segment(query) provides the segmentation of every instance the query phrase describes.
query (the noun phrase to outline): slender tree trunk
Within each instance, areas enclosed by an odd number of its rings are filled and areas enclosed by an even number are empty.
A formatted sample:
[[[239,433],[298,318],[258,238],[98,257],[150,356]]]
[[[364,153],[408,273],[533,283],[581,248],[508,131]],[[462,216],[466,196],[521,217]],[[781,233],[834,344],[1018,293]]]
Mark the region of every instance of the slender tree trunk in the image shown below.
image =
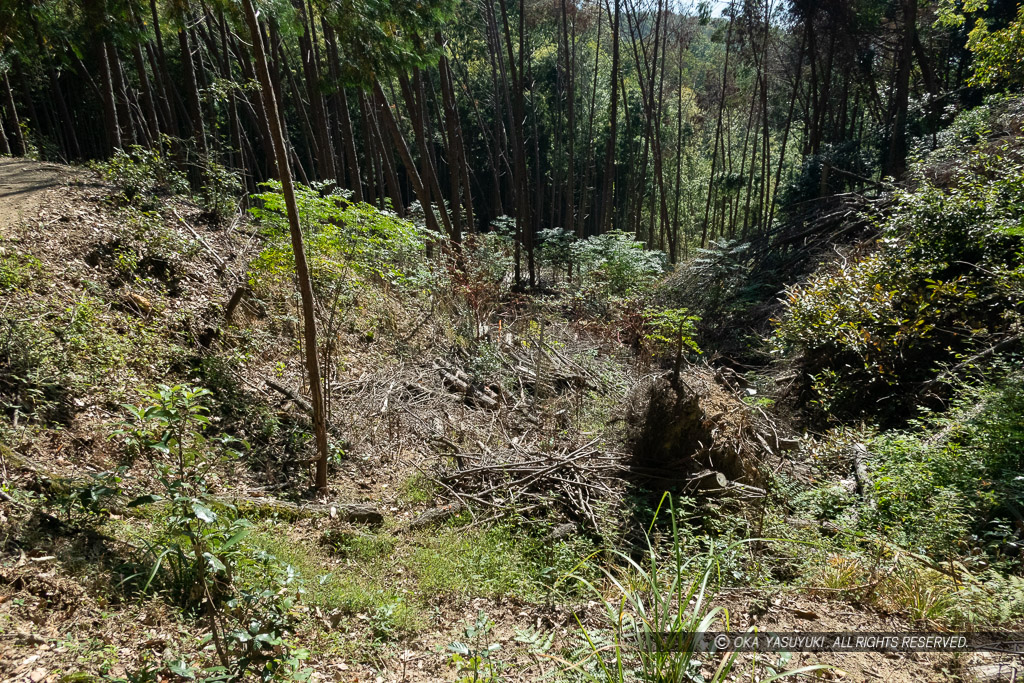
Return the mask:
[[[11,149],[3,123],[3,117],[0,115],[0,154],[7,156],[11,156]]]
[[[565,228],[571,230],[575,230],[576,223],[575,176],[575,138],[576,134],[575,109],[575,57],[576,25],[574,20],[571,44],[569,39],[567,0],[561,0],[560,4],[561,12],[561,23],[563,48],[565,56],[565,100],[567,128],[565,134],[567,140],[565,206]]]
[[[192,47],[186,29],[180,28],[177,34],[182,58],[183,74],[185,78],[186,99],[188,107],[188,113],[191,120],[192,132],[194,140],[200,155],[200,164],[205,164],[209,154],[204,125],[195,64],[192,55]],[[182,19],[185,23],[189,15],[187,10]]]
[[[118,119],[121,125],[122,141],[129,145],[138,143],[132,119],[130,102],[124,80],[120,59],[116,49],[112,43],[107,42],[106,46],[109,65],[115,97],[115,103],[118,113]]]
[[[4,96],[6,101],[7,113],[11,124],[14,143],[12,150],[17,156],[25,156],[26,152],[26,147],[25,142],[21,128],[21,123],[18,113],[8,75],[5,71],[3,75]]]
[[[334,83],[336,113],[342,139],[342,143],[349,188],[353,190],[354,198],[357,202],[363,201],[364,197],[360,168],[356,151],[355,142],[347,92],[341,77],[340,57],[338,51],[336,34],[333,27],[327,23],[326,19],[322,19],[323,34],[327,48],[327,53],[330,75]],[[401,205],[395,207],[397,211],[401,211]]]
[[[734,15],[730,15],[725,47],[726,51],[723,69],[722,88],[720,96],[715,137],[715,145],[712,156],[712,161],[701,239],[701,248],[706,248],[708,237],[710,211],[714,193],[715,175],[718,158],[718,147],[721,136],[726,90],[728,82],[728,71]]]
[[[441,190],[437,175],[437,171],[430,153],[430,141],[425,130],[425,104],[419,87],[420,79],[418,70],[414,76],[416,87],[409,80],[405,74],[400,74],[399,80],[404,100],[408,108],[417,145],[420,150],[422,171],[421,178],[428,198],[433,197],[436,201],[442,224],[446,235],[454,239],[454,230],[451,220],[444,206],[444,196]],[[421,97],[416,96],[418,90]]]
[[[319,491],[326,492],[328,484],[327,478],[328,448],[321,381],[319,368],[314,300],[305,252],[285,138],[255,11],[251,0],[241,0],[252,39],[254,55],[266,112],[277,164],[277,173],[282,185],[296,265],[296,272],[302,301],[306,362],[313,408],[313,421],[317,453],[315,485]]]
[[[37,19],[33,16],[32,23],[40,55],[47,61],[46,69],[54,100],[57,106],[61,125],[62,136],[66,144],[65,149],[68,155],[74,158],[82,157],[75,129],[75,123],[67,106],[56,70],[49,58],[39,26]]]
[[[339,180],[334,161],[334,147],[331,137],[321,83],[319,67],[314,46],[312,8],[307,6],[303,0],[298,0],[295,4],[303,25],[303,31],[299,36],[298,41],[305,80],[305,85],[313,116],[313,126],[316,145],[315,155],[318,175],[323,179]]]
[[[797,97],[801,80],[804,52],[808,35],[807,29],[805,27],[797,57],[797,65],[794,77],[794,84],[791,93],[786,122],[779,150],[779,156],[774,181],[771,192],[771,199],[766,227],[770,228],[773,221],[781,175],[784,164],[787,146]]]
[[[150,138],[153,142],[154,146],[158,146],[160,131],[157,112],[150,81],[147,72],[140,44],[138,41],[133,41],[132,48],[136,71],[139,79],[142,93],[144,109]]]
[[[618,92],[620,51],[619,46],[619,34],[620,0],[614,0],[614,15],[611,21],[612,35],[612,61],[610,81],[611,98],[609,116],[609,136],[606,142],[603,182],[601,214],[599,225],[599,233],[604,233],[611,229],[614,206],[613,183],[615,172],[615,151],[617,132]]]
[[[398,151],[415,194],[420,203],[425,216],[427,227],[435,232],[440,233],[441,229],[430,203],[428,192],[420,176],[404,138],[399,128],[390,104],[379,82],[375,81],[373,85],[379,117],[382,121]]]
[[[121,133],[115,101],[112,78],[105,41],[98,41],[96,52],[100,66],[101,74],[101,89],[103,98],[104,120],[107,138],[108,155],[123,147]]]
[[[888,148],[884,166],[884,173],[895,178],[901,178],[906,169],[907,143],[906,129],[909,101],[910,74],[913,57],[913,42],[916,26],[917,0],[901,0],[903,15],[903,35],[900,51],[898,55],[897,74],[894,89],[892,113],[890,117],[890,132]]]

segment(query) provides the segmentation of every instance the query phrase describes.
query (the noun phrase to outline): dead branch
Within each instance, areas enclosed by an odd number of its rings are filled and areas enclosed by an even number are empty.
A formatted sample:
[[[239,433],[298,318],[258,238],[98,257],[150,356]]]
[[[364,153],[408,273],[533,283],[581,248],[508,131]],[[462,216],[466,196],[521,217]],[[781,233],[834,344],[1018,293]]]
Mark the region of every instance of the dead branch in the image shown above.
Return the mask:
[[[268,387],[284,395],[291,400],[301,409],[312,416],[312,406],[295,391],[270,379],[266,379],[265,382]]]

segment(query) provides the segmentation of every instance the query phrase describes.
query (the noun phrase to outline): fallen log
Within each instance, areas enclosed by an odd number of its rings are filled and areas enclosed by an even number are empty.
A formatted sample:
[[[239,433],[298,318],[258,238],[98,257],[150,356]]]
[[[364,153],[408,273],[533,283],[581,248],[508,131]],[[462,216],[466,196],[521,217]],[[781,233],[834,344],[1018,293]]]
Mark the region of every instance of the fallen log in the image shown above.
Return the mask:
[[[270,498],[238,496],[213,496],[213,501],[233,506],[243,515],[261,518],[274,516],[288,520],[307,519],[325,517],[347,522],[375,525],[383,524],[384,515],[372,505],[360,503],[333,503],[329,504],[311,503],[297,503]]]
[[[406,525],[408,530],[412,530],[421,529],[444,521],[454,516],[463,510],[464,507],[460,500],[455,502],[429,509],[421,514]]]
[[[464,395],[467,401],[487,410],[494,410],[498,408],[499,404],[497,396],[487,388],[480,390],[474,386],[471,379],[463,372],[457,369],[453,370],[444,367],[436,362],[434,367],[440,375],[443,383],[450,391]]]

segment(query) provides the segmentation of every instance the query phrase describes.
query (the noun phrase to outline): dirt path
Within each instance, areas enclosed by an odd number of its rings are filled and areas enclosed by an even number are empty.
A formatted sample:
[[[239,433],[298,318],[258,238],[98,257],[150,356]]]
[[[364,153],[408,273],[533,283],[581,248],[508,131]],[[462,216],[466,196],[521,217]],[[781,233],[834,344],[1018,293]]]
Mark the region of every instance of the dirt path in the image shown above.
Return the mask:
[[[28,217],[34,217],[41,205],[45,196],[57,188],[65,187],[72,175],[67,167],[29,160],[5,157],[0,159],[0,235],[6,234],[8,230]]]

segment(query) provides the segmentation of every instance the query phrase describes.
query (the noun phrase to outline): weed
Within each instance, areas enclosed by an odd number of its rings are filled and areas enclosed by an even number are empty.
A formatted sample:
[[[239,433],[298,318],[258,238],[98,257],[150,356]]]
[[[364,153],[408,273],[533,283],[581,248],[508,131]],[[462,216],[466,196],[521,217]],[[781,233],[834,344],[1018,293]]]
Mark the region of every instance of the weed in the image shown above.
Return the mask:
[[[436,494],[436,484],[430,479],[421,473],[415,473],[402,482],[400,490],[400,494],[401,500],[407,504],[413,505],[429,502],[433,500]]]
[[[96,163],[94,167],[105,179],[111,182],[121,191],[123,199],[129,203],[135,203],[143,208],[150,209],[156,208],[158,197],[164,194],[185,194],[189,188],[185,176],[174,169],[169,160],[159,147],[147,148],[135,145],[126,150],[118,148],[110,160]]]
[[[28,287],[42,274],[42,262],[30,255],[17,253],[12,253],[0,248],[0,292],[10,292]]]
[[[914,621],[930,627],[945,623],[952,612],[954,605],[954,588],[948,578],[934,571],[906,566],[896,572],[884,585],[881,597],[906,614]]]
[[[492,683],[500,680],[500,673],[505,668],[503,663],[497,656],[501,644],[489,642],[489,634],[495,624],[481,611],[477,616],[473,624],[466,626],[463,632],[464,641],[455,641],[448,646],[452,652],[451,663],[456,666],[460,675],[458,683]]]
[[[649,536],[662,506],[660,505],[646,534],[647,546],[640,561],[618,551],[612,552],[622,563],[617,567],[600,567],[604,587],[575,572],[565,576],[586,586],[601,605],[611,632],[610,636],[586,629],[578,616],[581,632],[590,649],[571,669],[589,671],[589,679],[617,683],[637,678],[644,681],[693,680],[728,681],[737,657],[735,652],[721,654],[710,678],[704,677],[701,672],[713,653],[699,644],[694,634],[710,630],[718,622],[728,631],[730,614],[724,607],[710,607],[712,577],[721,570],[718,552],[700,556],[693,555],[684,542],[677,523],[675,507],[670,496],[666,493],[661,504],[668,500],[670,534],[667,548],[661,549]],[[816,665],[776,675],[766,680],[827,668]],[[722,549],[728,552],[744,540]]]
[[[860,561],[856,558],[835,554],[830,554],[824,565],[819,569],[816,580],[824,587],[831,590],[842,591],[858,587],[863,584],[867,575]]]
[[[580,556],[564,542],[557,547],[564,551],[557,551],[524,534],[516,533],[509,527],[495,527],[484,530],[443,529],[434,536],[420,538],[424,546],[416,550],[411,560],[412,568],[418,578],[420,589],[427,594],[440,594],[495,597],[514,595],[525,600],[539,600],[548,594],[547,578],[552,572],[563,573],[573,566]]]
[[[69,376],[70,360],[68,353],[47,329],[9,318],[0,318],[0,407],[15,416],[19,413],[43,422],[66,422],[69,418],[73,379]]]
[[[422,616],[417,606],[408,602],[402,593],[387,586],[382,577],[394,569],[390,559],[395,540],[387,535],[372,536],[368,534],[357,540],[341,541],[348,550],[344,556],[348,564],[340,566],[314,547],[303,542],[287,539],[266,529],[261,529],[251,537],[250,542],[292,566],[303,577],[308,588],[307,601],[313,606],[332,614],[362,615],[379,638],[398,637],[414,632],[422,623]]]

